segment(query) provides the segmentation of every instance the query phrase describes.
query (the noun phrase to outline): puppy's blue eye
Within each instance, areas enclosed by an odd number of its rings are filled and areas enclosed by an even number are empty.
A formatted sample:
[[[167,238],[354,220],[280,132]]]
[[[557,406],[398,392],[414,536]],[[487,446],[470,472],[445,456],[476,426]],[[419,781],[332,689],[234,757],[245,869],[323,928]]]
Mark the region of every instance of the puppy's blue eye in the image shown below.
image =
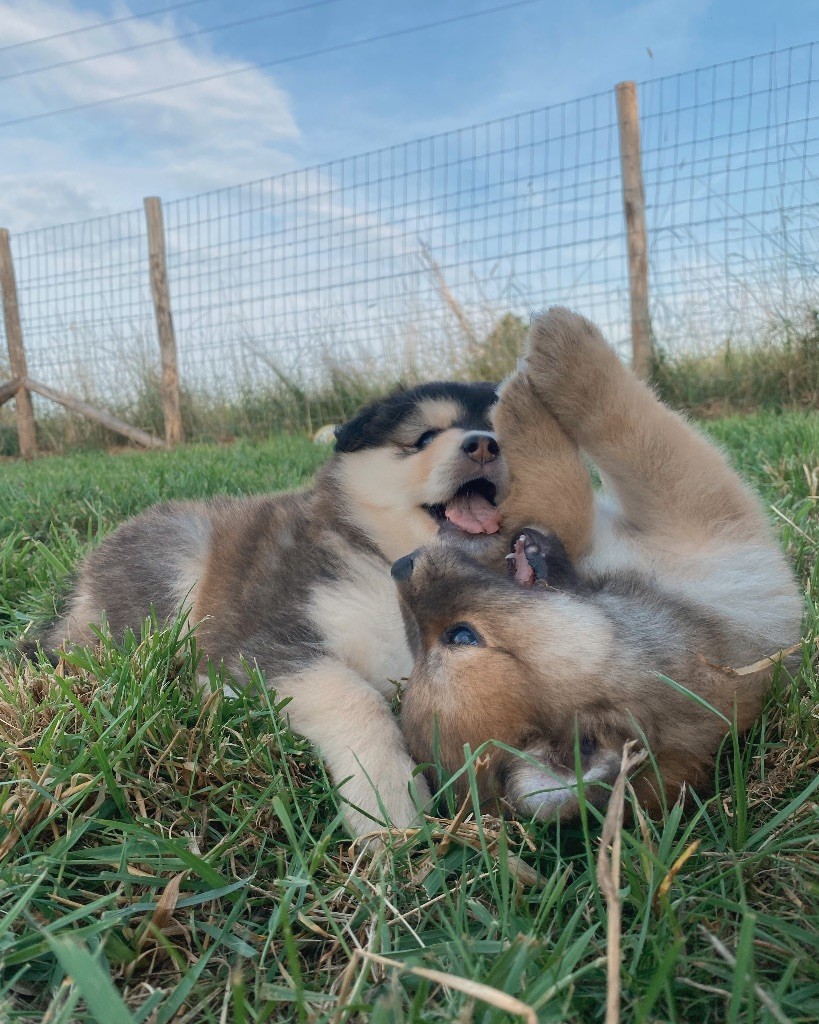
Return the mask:
[[[419,437],[415,444],[415,447],[420,450],[426,448],[441,431],[433,429],[427,431]]]
[[[463,623],[459,623],[447,629],[442,636],[441,640],[445,645],[460,646],[480,646],[483,642],[478,633],[468,625]]]

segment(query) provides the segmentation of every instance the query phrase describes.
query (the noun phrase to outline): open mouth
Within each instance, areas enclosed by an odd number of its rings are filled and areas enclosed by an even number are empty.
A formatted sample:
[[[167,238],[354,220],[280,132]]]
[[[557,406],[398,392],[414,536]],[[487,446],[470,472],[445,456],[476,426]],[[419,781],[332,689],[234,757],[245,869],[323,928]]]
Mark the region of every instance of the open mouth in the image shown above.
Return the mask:
[[[500,529],[500,516],[495,501],[498,487],[487,479],[483,477],[465,482],[446,502],[423,506],[429,515],[441,525],[448,522],[468,533],[475,534],[494,534]]]

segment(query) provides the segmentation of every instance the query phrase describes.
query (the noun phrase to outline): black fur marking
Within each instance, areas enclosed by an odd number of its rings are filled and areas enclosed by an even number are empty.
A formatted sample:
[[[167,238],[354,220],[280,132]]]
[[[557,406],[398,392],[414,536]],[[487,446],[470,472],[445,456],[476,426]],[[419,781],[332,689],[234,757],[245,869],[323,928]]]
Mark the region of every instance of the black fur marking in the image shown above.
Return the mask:
[[[426,400],[453,400],[462,406],[464,415],[451,425],[467,430],[491,430],[489,411],[497,400],[496,385],[491,383],[467,383],[446,381],[423,384],[411,389],[402,389],[365,407],[347,422],[336,429],[336,453],[347,453],[385,445],[401,422],[414,411],[419,402]]]

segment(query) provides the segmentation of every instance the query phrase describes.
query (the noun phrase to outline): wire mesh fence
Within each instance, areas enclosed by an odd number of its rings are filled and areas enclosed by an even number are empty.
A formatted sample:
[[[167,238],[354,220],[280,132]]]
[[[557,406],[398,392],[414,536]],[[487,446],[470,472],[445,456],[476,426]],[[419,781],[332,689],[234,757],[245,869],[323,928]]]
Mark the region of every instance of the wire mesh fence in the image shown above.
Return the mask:
[[[661,346],[706,351],[730,341],[745,345],[808,311],[819,303],[819,82],[814,43],[643,83],[641,90],[641,122],[648,222],[653,326]]]
[[[596,320],[627,357],[630,300],[614,90],[238,186],[164,203],[170,293],[183,386],[193,390],[239,392],[266,382],[302,393],[328,388],[349,372],[377,381],[494,372],[493,349],[516,344],[532,309],[554,303],[570,304]],[[815,43],[645,82],[639,86],[653,335],[663,350],[707,353],[725,344],[748,345],[819,305],[819,80]],[[144,217],[138,210],[11,236],[30,375],[55,385],[117,400],[158,364]]]
[[[271,370],[312,385],[327,370],[366,366],[386,375],[447,373],[457,368],[465,347],[484,337],[504,313],[525,313],[548,294],[564,294],[579,305],[605,306],[608,322],[623,318],[622,235],[616,172],[616,116],[611,95],[605,95],[436,136],[247,185],[166,204],[169,264],[180,349],[187,373],[209,380],[226,366],[243,378]]]

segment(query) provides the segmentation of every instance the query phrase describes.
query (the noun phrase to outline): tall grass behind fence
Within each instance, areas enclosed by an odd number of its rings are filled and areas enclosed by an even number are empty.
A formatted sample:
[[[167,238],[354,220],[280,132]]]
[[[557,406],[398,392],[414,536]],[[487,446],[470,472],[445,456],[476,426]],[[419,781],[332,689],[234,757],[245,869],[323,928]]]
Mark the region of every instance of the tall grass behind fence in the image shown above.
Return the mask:
[[[819,47],[814,43],[647,82],[641,86],[641,122],[650,252],[650,288],[655,336],[665,351],[705,353],[730,341],[737,346],[758,343],[819,306]]]
[[[182,383],[186,393],[225,397],[276,392],[330,417],[349,386],[422,376],[496,374],[507,367],[532,308],[558,302],[576,307],[595,319],[627,357],[629,345],[629,293],[614,90],[254,182],[164,203],[168,272]],[[771,337],[819,306],[819,44],[809,44],[642,83],[639,87],[653,334],[662,351],[704,356],[729,344],[735,351]],[[11,235],[30,376],[122,406],[139,398],[159,361],[151,297],[144,216],[137,211]]]

